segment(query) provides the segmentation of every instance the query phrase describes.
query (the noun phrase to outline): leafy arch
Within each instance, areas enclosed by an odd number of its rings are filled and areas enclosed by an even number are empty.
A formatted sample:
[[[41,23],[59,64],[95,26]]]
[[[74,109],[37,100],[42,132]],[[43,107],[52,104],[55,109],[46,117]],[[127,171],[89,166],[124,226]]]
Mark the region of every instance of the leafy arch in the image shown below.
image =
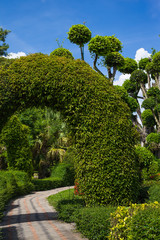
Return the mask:
[[[60,111],[65,118],[69,126],[74,137],[74,142],[76,150],[75,160],[76,174],[80,188],[88,204],[96,203],[100,204],[113,203],[122,203],[135,202],[137,198],[139,189],[139,180],[134,148],[134,133],[131,122],[129,119],[130,114],[127,106],[120,98],[109,81],[97,73],[86,63],[80,60],[73,60],[62,57],[52,57],[41,54],[34,54],[16,60],[6,69],[1,68],[0,75],[0,123],[2,128],[8,117],[19,109],[34,106],[49,106]]]

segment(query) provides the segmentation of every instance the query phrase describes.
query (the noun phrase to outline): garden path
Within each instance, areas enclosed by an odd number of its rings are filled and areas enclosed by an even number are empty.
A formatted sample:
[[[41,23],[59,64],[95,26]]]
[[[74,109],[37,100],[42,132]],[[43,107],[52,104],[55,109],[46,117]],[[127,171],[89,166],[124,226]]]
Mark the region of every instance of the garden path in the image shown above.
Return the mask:
[[[62,222],[57,220],[57,212],[53,207],[49,205],[46,199],[49,195],[55,194],[61,191],[68,189],[73,187],[61,187],[63,188],[52,189],[54,190],[36,192],[23,196],[11,201],[5,213],[5,215],[0,225],[0,228],[4,228],[3,229],[4,240],[81,240],[81,239],[85,240],[80,233],[76,232],[74,224],[70,224]]]

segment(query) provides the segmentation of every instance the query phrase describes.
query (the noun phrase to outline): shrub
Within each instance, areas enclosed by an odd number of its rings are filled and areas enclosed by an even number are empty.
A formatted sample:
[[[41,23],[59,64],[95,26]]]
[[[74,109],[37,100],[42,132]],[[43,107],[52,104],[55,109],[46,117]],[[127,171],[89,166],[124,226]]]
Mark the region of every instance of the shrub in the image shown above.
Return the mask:
[[[32,183],[34,184],[36,192],[37,191],[39,191],[52,189],[65,186],[70,186],[74,184],[74,177],[75,173],[74,171],[73,164],[61,163],[60,163],[56,165],[52,168],[51,176],[49,178],[41,179],[32,179]]]
[[[78,25],[73,25],[69,30],[68,34],[68,38],[71,42],[76,44],[82,46],[86,43],[91,39],[91,32],[86,26],[81,24],[76,24]]]
[[[21,195],[28,193],[33,190],[33,185],[32,185],[28,176],[27,173],[19,171],[0,171],[0,219],[2,218],[5,205],[6,205],[9,200],[10,199],[16,196]]]
[[[158,207],[149,206],[143,210],[140,211],[139,210],[137,214],[133,216],[130,227],[130,232],[129,230],[128,238],[135,240],[140,240],[144,239],[151,240],[159,240],[160,238],[160,208]]]
[[[115,207],[111,207],[107,206],[109,207],[99,207],[83,208],[79,209],[79,210],[76,214],[75,220],[77,229],[86,237],[91,240],[102,240],[107,239],[108,234],[109,236],[110,228],[110,214],[115,211],[116,208]]]
[[[64,185],[65,186],[69,186],[74,185],[75,172],[74,168],[73,163],[67,163],[63,162],[65,163],[60,163],[54,166],[51,173],[51,178],[54,177],[52,178],[56,177],[61,178]]]
[[[155,157],[151,151],[144,147],[138,146],[136,146],[136,153],[138,157],[139,165],[140,163],[140,168],[142,171],[142,178],[145,179],[146,179],[155,174],[158,172],[159,166],[158,162]]]
[[[64,48],[59,48],[55,49],[52,53],[51,51],[50,56],[58,56],[63,57],[61,56],[68,58],[73,59],[73,57],[72,53],[68,50]]]
[[[58,215],[59,219],[64,221],[67,222],[75,222],[75,220],[78,216],[78,213],[81,208],[85,205],[83,200],[79,199],[74,199],[74,198],[71,200],[60,200],[58,203],[56,210],[58,211]]]
[[[150,215],[149,214],[147,219],[145,217],[145,211],[151,212],[155,210],[156,213],[160,212],[160,206],[158,202],[154,202],[154,203],[147,204],[147,203],[139,205],[137,204],[132,204],[129,208],[121,206],[119,206],[115,212],[111,214],[111,230],[109,235],[109,239],[111,240],[118,239],[124,240],[133,239],[137,240],[137,239],[156,239],[154,238],[147,238],[147,230],[148,232],[147,226],[145,230],[145,221],[146,219],[147,220],[147,224],[153,229],[153,235],[156,234],[156,229],[155,229],[151,227],[154,222],[154,220],[156,224],[158,220],[159,222],[159,218],[158,214],[155,214],[155,220],[151,218],[154,214],[152,216]],[[140,227],[142,231],[143,232],[139,233],[139,226],[136,222],[136,217],[138,221],[139,219]],[[141,215],[143,217],[138,217]],[[136,239],[134,233],[135,234],[137,238]]]
[[[1,136],[1,138],[7,148],[7,159],[8,169],[10,169],[26,171],[30,177],[31,177],[33,170],[31,155],[31,151],[30,149],[28,135],[29,129],[27,126],[22,124],[16,115],[13,115],[10,119],[6,124],[2,131]]]
[[[154,201],[160,202],[160,183],[159,182],[155,182],[149,187],[148,192],[148,198],[149,196],[148,202],[151,203],[156,202]]]
[[[132,202],[136,202],[139,192],[139,174],[136,161],[134,143],[135,145],[135,132],[130,117],[130,111],[126,104],[122,101],[109,81],[97,73],[87,64],[83,61],[79,60],[73,60],[62,57],[52,57],[41,54],[33,54],[26,57],[22,57],[16,60],[8,67],[7,71],[3,67],[0,71],[0,105],[1,127],[6,122],[7,118],[20,108],[36,106],[48,106],[60,111],[68,124],[75,147],[75,162],[76,176],[85,198],[87,204],[108,204],[106,203],[120,204]]]
[[[63,185],[62,179],[58,178],[48,178],[44,179],[32,179],[32,182],[34,186],[35,191],[41,191],[48,190],[60,187],[64,186]]]
[[[77,216],[77,211],[83,207],[84,207],[85,204],[83,199],[81,197],[75,196],[74,197],[73,189],[69,189],[58,193],[59,194],[52,195],[48,197],[48,200],[51,205],[55,207],[58,212],[58,215],[59,219],[60,219],[67,222],[72,222],[74,221],[76,216]]]

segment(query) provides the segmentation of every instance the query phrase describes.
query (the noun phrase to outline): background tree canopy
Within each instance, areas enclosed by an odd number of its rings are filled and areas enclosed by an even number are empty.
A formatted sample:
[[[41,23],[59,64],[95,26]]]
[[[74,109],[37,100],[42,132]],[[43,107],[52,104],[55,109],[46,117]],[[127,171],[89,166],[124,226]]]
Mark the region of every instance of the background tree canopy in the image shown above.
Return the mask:
[[[2,67],[0,71],[0,124],[2,129],[9,116],[21,109],[36,106],[47,106],[60,111],[69,127],[75,147],[75,157],[76,177],[87,204],[95,203],[104,204],[112,202],[113,204],[121,203],[125,204],[136,201],[139,191],[139,176],[134,147],[135,141],[135,134],[130,117],[130,112],[128,107],[121,99],[112,85],[108,80],[91,69],[91,67],[83,61],[79,60],[73,60],[62,57],[52,57],[41,54],[35,54],[15,60],[8,68]]]

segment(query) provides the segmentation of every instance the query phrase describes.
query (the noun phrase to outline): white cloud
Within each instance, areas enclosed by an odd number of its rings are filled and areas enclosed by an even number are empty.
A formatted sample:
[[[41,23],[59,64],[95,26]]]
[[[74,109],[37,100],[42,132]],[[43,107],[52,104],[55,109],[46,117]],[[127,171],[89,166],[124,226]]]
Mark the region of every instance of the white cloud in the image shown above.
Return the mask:
[[[114,85],[117,85],[122,86],[122,84],[123,84],[125,80],[130,78],[130,74],[124,74],[120,75],[119,79],[114,81]]]
[[[143,48],[141,48],[137,50],[135,55],[135,59],[138,63],[141,59],[150,57],[151,54]]]
[[[21,52],[15,53],[12,52],[8,54],[6,58],[10,59],[15,58],[20,58],[21,56],[25,56],[27,55],[23,52]]]

